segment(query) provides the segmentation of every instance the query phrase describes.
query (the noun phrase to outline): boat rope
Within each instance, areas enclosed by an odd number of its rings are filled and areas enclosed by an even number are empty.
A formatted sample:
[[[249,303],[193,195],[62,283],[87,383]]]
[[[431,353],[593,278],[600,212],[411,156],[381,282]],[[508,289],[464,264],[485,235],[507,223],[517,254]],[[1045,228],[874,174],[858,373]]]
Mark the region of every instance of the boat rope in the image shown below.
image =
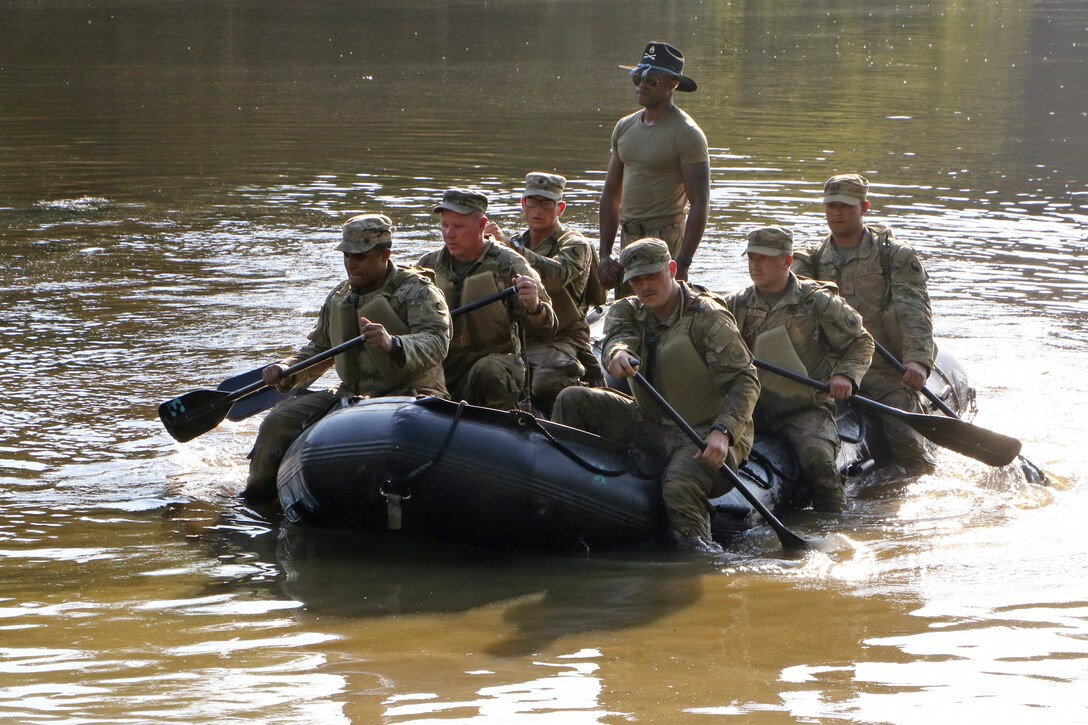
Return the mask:
[[[753,448],[749,453],[749,457],[740,467],[741,471],[747,473],[752,480],[760,487],[768,490],[772,488],[771,482],[760,477],[757,471],[749,466],[749,461],[762,465],[769,471],[777,475],[783,480],[789,480],[790,476],[784,472],[773,463],[770,458]]]
[[[511,411],[519,425],[533,427],[544,435],[547,440],[565,456],[590,472],[606,476],[617,476],[625,474],[629,468],[625,466],[619,469],[608,469],[587,460],[572,450],[565,444],[559,440],[549,431],[545,428],[535,416],[524,411]]]
[[[443,441],[436,454],[428,461],[424,463],[408,474],[405,478],[406,484],[423,475],[440,461],[448,448],[455,431],[461,419],[462,414],[467,404],[463,399],[458,404],[451,424]]]

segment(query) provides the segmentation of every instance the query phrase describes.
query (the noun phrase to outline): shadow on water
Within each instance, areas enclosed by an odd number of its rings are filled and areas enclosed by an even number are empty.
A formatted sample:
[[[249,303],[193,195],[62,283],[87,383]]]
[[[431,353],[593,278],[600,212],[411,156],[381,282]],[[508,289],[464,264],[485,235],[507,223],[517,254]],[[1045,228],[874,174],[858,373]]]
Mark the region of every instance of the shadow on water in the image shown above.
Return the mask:
[[[190,541],[195,542],[219,562],[236,562],[213,586],[216,590],[248,588],[266,596],[285,596],[304,605],[306,612],[320,617],[370,618],[456,614],[483,607],[504,606],[503,618],[512,629],[482,650],[496,656],[519,656],[537,652],[561,637],[593,631],[608,631],[646,625],[696,603],[702,595],[701,582],[712,562],[704,557],[651,550],[611,550],[607,556],[579,556],[486,548],[457,542],[428,540],[394,534],[282,523],[246,508],[223,512],[197,503],[173,506],[167,515]]]

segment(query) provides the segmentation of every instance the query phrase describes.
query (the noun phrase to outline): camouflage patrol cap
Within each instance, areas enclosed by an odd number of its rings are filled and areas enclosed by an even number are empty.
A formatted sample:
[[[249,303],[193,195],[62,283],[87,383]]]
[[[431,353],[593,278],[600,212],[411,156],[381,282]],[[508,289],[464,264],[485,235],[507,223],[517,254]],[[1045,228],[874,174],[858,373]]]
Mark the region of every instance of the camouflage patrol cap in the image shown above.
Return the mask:
[[[791,231],[776,226],[758,228],[748,233],[747,238],[748,244],[743,254],[754,253],[769,256],[792,255],[793,240]]]
[[[837,202],[852,205],[856,205],[866,200],[868,185],[867,178],[857,174],[844,174],[831,177],[825,182],[823,204]]]
[[[634,242],[623,248],[618,259],[624,270],[623,282],[627,282],[634,277],[643,275],[654,274],[668,268],[671,257],[668,246],[663,240],[655,238],[646,238]]]
[[[477,212],[485,213],[488,205],[488,198],[482,193],[460,188],[450,188],[443,193],[442,201],[432,209],[436,213],[446,210],[465,215]]]
[[[380,214],[362,214],[351,217],[342,227],[343,239],[335,249],[347,253],[363,253],[377,246],[392,244],[392,222],[387,216]]]
[[[555,174],[551,174],[544,172],[531,172],[525,177],[526,187],[523,197],[539,197],[556,201],[561,201],[566,182],[565,177]]]

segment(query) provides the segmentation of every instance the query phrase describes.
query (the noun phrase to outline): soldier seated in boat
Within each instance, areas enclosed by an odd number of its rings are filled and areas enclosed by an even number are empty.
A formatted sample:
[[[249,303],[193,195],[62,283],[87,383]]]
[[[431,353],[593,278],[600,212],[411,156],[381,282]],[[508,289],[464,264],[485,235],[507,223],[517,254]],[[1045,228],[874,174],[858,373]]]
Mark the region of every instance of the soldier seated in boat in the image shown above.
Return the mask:
[[[343,225],[342,240],[336,248],[342,254],[348,278],[328,294],[307,343],[297,354],[265,368],[262,375],[264,382],[281,390],[305,386],[334,364],[341,383],[334,389],[291,397],[275,408],[262,422],[252,453],[248,481],[243,496],[254,501],[275,498],[278,466],[290,443],[308,426],[328,413],[340,400],[353,396],[369,397],[422,394],[447,397],[442,367],[450,342],[451,319],[444,296],[420,270],[399,267],[391,262],[392,226],[390,219],[382,214],[363,214],[352,217]],[[365,336],[365,344],[337,355],[334,360],[284,379],[282,372],[286,368],[361,335]]]
[[[821,244],[796,252],[791,268],[797,276],[834,282],[845,300],[862,316],[864,325],[876,341],[905,364],[906,372],[901,374],[880,355],[875,357],[861,384],[860,393],[890,406],[916,413],[924,411],[919,393],[934,365],[937,350],[933,337],[932,313],[927,287],[928,276],[915,250],[894,238],[889,227],[874,224],[866,225],[863,218],[871,206],[867,199],[868,181],[857,173],[832,176],[824,185],[823,205],[830,233]],[[928,472],[934,468],[934,460],[926,448],[924,439],[912,428],[899,420],[888,416],[879,416],[889,451],[899,465],[912,472]]]
[[[786,438],[797,455],[802,474],[812,489],[812,507],[819,511],[841,511],[845,504],[843,481],[836,460],[841,443],[835,420],[835,402],[854,395],[870,364],[874,348],[871,335],[863,328],[861,317],[828,285],[810,280],[799,280],[790,269],[793,246],[792,233],[779,227],[765,227],[749,232],[745,252],[753,285],[725,299],[745,342],[757,358],[828,383],[829,394],[771,373],[760,372],[761,390],[754,416],[757,431],[774,432]]]
[[[681,546],[719,552],[720,548],[712,539],[707,500],[727,493],[732,486],[718,470],[723,463],[735,470],[747,457],[755,437],[752,415],[759,393],[759,382],[751,355],[740,336],[731,314],[710,296],[676,279],[677,267],[664,241],[651,238],[631,243],[620,252],[625,278],[636,294],[613,303],[606,316],[602,354],[608,372],[618,378],[631,378],[637,370],[631,360],[639,360],[642,374],[708,443],[702,452],[637,383],[633,385],[633,397],[608,389],[570,387],[559,393],[552,420],[639,447],[662,462],[662,491],[671,531]]]
[[[525,337],[537,341],[549,340],[556,332],[557,320],[550,298],[539,277],[523,257],[504,245],[485,238],[487,197],[481,193],[462,189],[448,189],[433,212],[440,214],[444,248],[421,256],[419,266],[433,270],[436,284],[451,307],[458,307],[498,292],[512,284],[516,289],[516,301],[498,301],[454,320],[449,353],[444,363],[446,380],[452,399],[499,409],[529,408],[525,383],[526,371],[522,358]]]
[[[563,176],[542,172],[531,172],[526,177],[526,186],[520,205],[529,228],[519,235],[507,237],[493,220],[483,230],[522,255],[539,275],[551,299],[558,321],[558,331],[552,339],[545,341],[530,340],[527,349],[533,400],[549,415],[555,398],[562,389],[579,384],[584,379],[588,384],[603,386],[604,380],[592,348],[586,314],[590,305],[604,303],[607,292],[597,280],[597,253],[593,244],[577,231],[565,229],[560,220],[566,206],[562,196],[567,181]]]

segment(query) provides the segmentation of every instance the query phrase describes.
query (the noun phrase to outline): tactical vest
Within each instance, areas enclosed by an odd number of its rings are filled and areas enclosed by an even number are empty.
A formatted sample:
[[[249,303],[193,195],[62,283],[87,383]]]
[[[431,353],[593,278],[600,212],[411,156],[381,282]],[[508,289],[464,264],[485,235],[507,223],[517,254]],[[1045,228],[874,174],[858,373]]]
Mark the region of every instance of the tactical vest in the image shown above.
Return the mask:
[[[718,391],[708,366],[691,339],[691,327],[694,321],[694,315],[681,314],[677,322],[663,332],[653,346],[647,345],[642,354],[652,356],[650,370],[666,372],[657,376],[651,372],[651,382],[671,406],[692,426],[708,425],[714,421],[721,411],[724,400]],[[658,411],[660,418],[665,416],[651,396],[640,386],[635,384],[632,388],[635,399],[640,408],[645,411]]]
[[[455,359],[466,352],[478,357],[493,353],[508,353],[516,351],[513,325],[504,301],[497,301],[472,312],[454,317],[448,359]],[[456,308],[504,290],[490,269],[470,274],[459,280],[437,272],[436,284],[445,296],[450,307]]]
[[[361,297],[351,292],[350,287],[346,285],[336,290],[330,300],[333,304],[330,313],[330,341],[335,346],[361,335],[362,329],[359,318],[365,317],[372,322],[383,324],[391,335],[401,335],[410,332],[407,323],[396,313],[390,301],[398,288],[412,277],[409,271],[396,268],[379,290]],[[343,384],[353,393],[371,392],[373,380],[365,377],[362,373],[367,370],[376,370],[385,384],[386,391],[401,387],[413,376],[410,371],[395,368],[388,355],[369,348],[364,344],[335,356],[336,372]]]

